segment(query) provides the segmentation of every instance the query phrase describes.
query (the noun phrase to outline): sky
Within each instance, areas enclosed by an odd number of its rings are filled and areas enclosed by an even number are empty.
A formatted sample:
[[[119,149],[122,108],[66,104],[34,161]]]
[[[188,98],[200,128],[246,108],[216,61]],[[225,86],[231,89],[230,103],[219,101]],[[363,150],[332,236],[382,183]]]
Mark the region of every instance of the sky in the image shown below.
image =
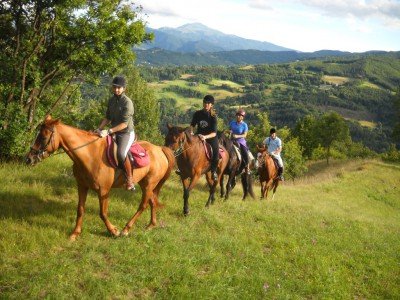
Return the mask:
[[[151,28],[171,27],[175,28],[188,23],[200,23],[215,30],[245,38],[268,42],[291,49],[304,52],[311,52],[321,50],[336,50],[354,52],[363,52],[373,50],[400,51],[400,0],[334,0],[328,1],[314,0],[197,0],[137,0],[133,2],[142,7],[141,17],[147,24]]]

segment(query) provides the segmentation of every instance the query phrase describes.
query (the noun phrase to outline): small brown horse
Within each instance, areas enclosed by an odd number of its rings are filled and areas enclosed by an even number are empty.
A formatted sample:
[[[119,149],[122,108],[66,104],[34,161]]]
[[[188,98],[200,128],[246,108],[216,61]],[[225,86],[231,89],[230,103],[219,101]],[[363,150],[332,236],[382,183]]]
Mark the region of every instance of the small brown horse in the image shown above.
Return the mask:
[[[223,145],[229,154],[229,160],[227,166],[224,171],[223,175],[227,175],[228,179],[225,188],[224,185],[224,176],[221,176],[221,182],[220,180],[221,190],[221,197],[225,197],[225,200],[228,200],[230,192],[232,191],[236,184],[236,176],[241,175],[241,180],[243,191],[243,196],[242,200],[246,200],[245,199],[249,193],[252,198],[255,198],[253,187],[253,180],[251,175],[243,171],[245,167],[243,164],[243,159],[239,156],[232,140],[228,138],[224,132],[219,132],[218,135],[220,144]]]
[[[273,194],[272,199],[274,199],[275,193],[280,181],[277,176],[278,176],[278,170],[274,162],[272,157],[267,152],[265,147],[261,148],[257,147],[258,150],[261,154],[259,161],[258,173],[261,185],[261,198],[267,198],[269,190],[273,190]]]
[[[219,161],[217,171],[218,177],[217,181],[212,180],[210,168],[210,162],[207,157],[201,139],[196,135],[191,136],[190,128],[186,128],[168,125],[168,132],[165,139],[165,145],[175,151],[177,159],[177,164],[180,171],[180,175],[183,186],[184,195],[183,193],[184,202],[183,211],[184,215],[189,215],[189,205],[188,201],[190,191],[194,188],[202,174],[206,174],[206,178],[209,188],[209,196],[206,204],[206,208],[216,200],[214,196],[217,185],[229,160],[229,155],[223,147],[225,153]]]
[[[73,172],[77,182],[79,199],[77,211],[76,225],[70,237],[71,241],[81,234],[87,194],[89,189],[95,190],[98,195],[100,210],[100,216],[109,231],[113,236],[126,235],[150,202],[151,209],[151,217],[148,228],[156,226],[156,208],[158,204],[158,196],[161,188],[169,176],[175,163],[173,152],[168,147],[160,147],[145,141],[138,142],[147,152],[150,157],[150,165],[133,170],[133,181],[140,185],[142,192],[141,202],[135,214],[127,223],[121,233],[108,219],[109,192],[111,188],[123,187],[125,179],[122,171],[112,168],[108,162],[106,155],[106,149],[107,145],[106,138],[100,138],[95,134],[66,125],[47,116],[27,157],[27,164],[33,165],[47,157],[61,147],[73,161]]]

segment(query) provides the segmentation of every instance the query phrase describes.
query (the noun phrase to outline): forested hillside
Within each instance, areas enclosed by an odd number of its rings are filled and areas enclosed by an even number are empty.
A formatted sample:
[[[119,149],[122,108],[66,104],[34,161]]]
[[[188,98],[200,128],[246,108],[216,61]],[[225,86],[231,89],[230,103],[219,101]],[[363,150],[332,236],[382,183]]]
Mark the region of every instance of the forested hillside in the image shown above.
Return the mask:
[[[247,112],[246,121],[253,127],[259,123],[258,112],[267,112],[273,125],[281,128],[285,126],[293,129],[301,118],[307,115],[317,116],[329,111],[335,111],[346,119],[353,142],[360,142],[377,152],[386,151],[392,142],[392,132],[397,120],[395,107],[396,93],[400,85],[400,57],[398,53],[383,55],[372,55],[360,58],[331,58],[324,60],[300,61],[286,64],[250,65],[243,67],[206,66],[200,67],[191,66],[179,67],[141,68],[141,74],[157,92],[156,93],[161,103],[162,119],[175,123],[189,123],[193,111],[201,107],[201,97],[207,93],[213,94],[217,100],[216,107],[225,124],[234,117],[234,111],[239,107],[245,108]]]

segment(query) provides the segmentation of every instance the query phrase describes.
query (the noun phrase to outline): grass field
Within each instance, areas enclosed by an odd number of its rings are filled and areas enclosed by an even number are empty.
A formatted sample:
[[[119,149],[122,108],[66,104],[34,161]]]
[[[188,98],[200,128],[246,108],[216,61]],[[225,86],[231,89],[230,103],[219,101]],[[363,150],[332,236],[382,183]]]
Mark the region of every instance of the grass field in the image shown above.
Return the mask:
[[[400,167],[378,161],[335,161],[329,166],[322,162],[309,165],[310,173],[295,182],[288,182],[280,186],[274,199],[241,201],[241,187],[236,187],[229,201],[225,202],[218,198],[215,204],[208,209],[204,208],[207,196],[204,181],[200,182],[190,197],[191,214],[187,217],[182,216],[182,193],[180,184],[175,173],[167,182],[161,194],[161,202],[166,206],[158,212],[159,227],[148,231],[144,229],[150,218],[148,209],[141,217],[127,238],[111,238],[99,216],[98,202],[94,192],[89,195],[81,237],[75,242],[69,242],[68,237],[75,223],[77,198],[70,160],[63,155],[49,158],[34,168],[13,164],[0,164],[0,240],[1,254],[0,299],[40,298],[57,299],[130,299],[134,298],[183,299],[400,299]],[[118,190],[111,192],[110,220],[121,229],[137,208],[140,195]]]
[[[322,75],[322,80],[327,82],[331,84],[341,85],[349,81],[351,79],[347,77],[335,76],[324,75],[323,77]]]

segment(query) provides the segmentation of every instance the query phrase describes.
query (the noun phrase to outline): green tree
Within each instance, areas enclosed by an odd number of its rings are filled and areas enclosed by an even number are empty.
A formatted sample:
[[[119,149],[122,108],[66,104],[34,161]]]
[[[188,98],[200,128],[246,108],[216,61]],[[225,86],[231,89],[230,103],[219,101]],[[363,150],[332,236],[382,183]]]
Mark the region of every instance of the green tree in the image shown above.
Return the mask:
[[[298,121],[294,130],[294,135],[298,137],[298,142],[302,150],[303,155],[308,159],[311,159],[312,155],[314,149],[318,147],[318,143],[316,133],[316,126],[317,122],[315,117],[312,115],[308,115]]]
[[[285,172],[288,176],[287,177],[293,180],[299,177],[304,174],[308,170],[305,164],[305,160],[302,154],[301,147],[297,137],[290,139],[284,143],[283,148],[283,152],[282,156],[284,160]]]
[[[134,57],[131,47],[153,37],[145,33],[145,24],[139,17],[140,9],[127,1],[112,0],[104,1],[86,1],[80,0],[70,1],[4,0],[0,6],[0,62],[2,66],[0,70],[0,116],[0,159],[21,155],[32,133],[47,113],[65,114],[67,103],[73,104],[79,101],[79,85],[86,80],[98,80],[100,74],[113,74],[133,61]]]
[[[329,164],[329,159],[331,156],[331,151],[332,147],[335,142],[346,141],[350,140],[349,129],[344,119],[340,115],[335,112],[331,112],[325,114],[317,120],[316,128],[315,132],[319,142],[324,149],[326,154],[327,164]]]
[[[134,116],[135,122],[135,130],[140,140],[147,140],[153,143],[159,144],[163,144],[163,138],[159,129],[160,123],[160,107],[153,91],[149,88],[144,80],[140,76],[139,71],[135,68],[131,68],[127,72],[127,89],[126,94],[133,100],[135,112]]]
[[[258,121],[257,124],[253,129],[249,129],[248,134],[246,139],[251,150],[252,149],[256,149],[256,145],[261,144],[269,135],[270,128],[272,127],[270,123],[268,113],[266,112],[261,112],[257,114]]]

